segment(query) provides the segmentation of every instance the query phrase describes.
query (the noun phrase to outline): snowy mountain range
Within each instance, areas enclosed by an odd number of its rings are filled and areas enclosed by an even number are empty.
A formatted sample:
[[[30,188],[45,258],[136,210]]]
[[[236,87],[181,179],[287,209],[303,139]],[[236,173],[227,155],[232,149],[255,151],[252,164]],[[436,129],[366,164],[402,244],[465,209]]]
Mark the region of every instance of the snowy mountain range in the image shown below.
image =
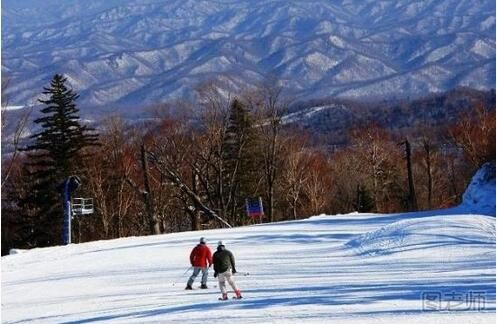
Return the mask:
[[[495,86],[495,19],[496,1],[470,0],[337,0],[119,0],[3,0],[2,5],[2,74],[9,78],[8,96],[9,104],[22,105],[33,103],[55,72],[66,74],[72,85],[81,95],[80,104],[90,106],[131,106],[144,105],[192,94],[192,90],[201,82],[214,79],[222,86],[234,91],[260,81],[264,76],[275,75],[300,99],[335,96],[348,97],[393,97],[418,95],[447,90],[461,85],[485,90]]]

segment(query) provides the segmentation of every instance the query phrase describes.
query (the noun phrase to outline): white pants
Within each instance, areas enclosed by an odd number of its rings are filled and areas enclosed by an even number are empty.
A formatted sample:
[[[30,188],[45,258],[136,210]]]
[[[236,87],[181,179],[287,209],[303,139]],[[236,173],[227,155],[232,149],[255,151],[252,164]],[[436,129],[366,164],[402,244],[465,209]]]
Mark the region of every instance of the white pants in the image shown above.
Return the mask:
[[[220,289],[223,295],[227,293],[226,286],[226,280],[230,285],[234,291],[238,291],[238,286],[237,288],[235,281],[234,283],[233,275],[231,269],[230,269],[226,271],[226,272],[218,274],[218,280]]]

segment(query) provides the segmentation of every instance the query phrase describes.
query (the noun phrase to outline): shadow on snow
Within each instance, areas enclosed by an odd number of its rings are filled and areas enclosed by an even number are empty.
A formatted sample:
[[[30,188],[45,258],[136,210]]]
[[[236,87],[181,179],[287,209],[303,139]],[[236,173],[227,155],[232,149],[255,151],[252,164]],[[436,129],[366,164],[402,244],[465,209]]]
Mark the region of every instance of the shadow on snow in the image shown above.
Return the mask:
[[[261,297],[253,298],[249,297],[241,301],[229,302],[218,302],[199,303],[175,306],[159,305],[153,309],[118,313],[85,318],[80,320],[63,322],[68,324],[85,323],[101,321],[110,321],[118,319],[137,319],[171,314],[175,313],[215,311],[229,306],[232,311],[250,309],[263,309],[278,306],[301,306],[312,305],[316,306],[323,305],[327,306],[334,305],[338,306],[349,305],[364,305],[389,301],[419,301],[419,306],[409,309],[381,310],[380,313],[391,314],[400,313],[404,314],[426,312],[422,307],[422,296],[426,293],[439,293],[442,297],[442,302],[450,301],[451,296],[465,295],[471,292],[480,293],[484,296],[484,307],[480,310],[487,312],[495,311],[495,277],[489,277],[484,280],[460,280],[456,282],[446,281],[435,281],[419,283],[394,283],[382,284],[376,283],[360,284],[334,285],[315,287],[301,287],[278,289],[249,289],[245,290],[246,297],[256,293]],[[351,315],[367,315],[375,314],[375,311],[352,310],[343,314],[337,313],[336,316]],[[282,293],[287,293],[285,297],[278,297]],[[287,297],[288,293],[292,293],[293,297]],[[302,296],[302,292],[306,292],[306,296]]]

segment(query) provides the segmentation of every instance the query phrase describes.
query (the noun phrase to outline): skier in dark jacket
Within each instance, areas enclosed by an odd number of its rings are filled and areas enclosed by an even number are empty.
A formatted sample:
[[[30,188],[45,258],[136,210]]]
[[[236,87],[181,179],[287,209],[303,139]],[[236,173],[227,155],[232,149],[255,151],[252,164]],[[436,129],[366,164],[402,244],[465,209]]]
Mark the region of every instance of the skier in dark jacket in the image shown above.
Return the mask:
[[[198,274],[202,271],[201,288],[203,289],[207,289],[208,269],[212,264],[212,254],[210,248],[206,244],[206,240],[202,237],[199,244],[191,251],[190,258],[190,262],[194,269],[193,273],[189,279],[187,283],[186,290],[191,290],[194,281]]]
[[[242,297],[241,293],[234,281],[233,276],[236,272],[235,264],[235,260],[233,255],[230,251],[226,249],[224,243],[219,240],[217,250],[213,255],[214,273],[214,277],[218,278],[220,290],[221,290],[222,296],[220,299],[224,300],[228,299],[226,287],[226,281],[228,282],[235,292],[236,298],[241,299]]]

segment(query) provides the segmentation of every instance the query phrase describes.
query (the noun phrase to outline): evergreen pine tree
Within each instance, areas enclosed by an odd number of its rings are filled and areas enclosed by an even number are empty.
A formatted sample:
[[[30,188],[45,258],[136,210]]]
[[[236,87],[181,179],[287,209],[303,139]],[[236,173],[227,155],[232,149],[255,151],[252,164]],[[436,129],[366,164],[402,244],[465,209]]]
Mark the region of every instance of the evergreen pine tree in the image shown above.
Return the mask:
[[[359,212],[363,213],[372,211],[374,208],[374,200],[371,196],[370,191],[369,193],[368,189],[361,185],[358,185],[357,188],[356,209]]]
[[[98,137],[92,128],[79,124],[79,110],[74,103],[79,96],[65,85],[67,79],[57,73],[53,78],[49,87],[45,88],[43,94],[47,97],[38,101],[46,106],[41,110],[42,116],[33,122],[40,126],[41,130],[30,137],[34,141],[23,150],[28,151],[28,160],[25,167],[30,170],[29,179],[30,183],[28,192],[25,198],[21,200],[20,205],[25,214],[24,219],[30,228],[25,234],[26,247],[41,246],[60,244],[62,239],[63,213],[61,185],[66,178],[72,174],[81,174],[83,161],[89,156],[84,153],[84,148],[95,145]]]
[[[261,163],[261,155],[258,149],[258,137],[249,112],[243,103],[235,99],[231,105],[231,109],[229,118],[229,122],[224,142],[224,150],[225,182],[229,187],[233,195],[233,200],[231,206],[231,219],[233,222],[242,223],[245,215],[245,198],[260,195],[259,191]]]

